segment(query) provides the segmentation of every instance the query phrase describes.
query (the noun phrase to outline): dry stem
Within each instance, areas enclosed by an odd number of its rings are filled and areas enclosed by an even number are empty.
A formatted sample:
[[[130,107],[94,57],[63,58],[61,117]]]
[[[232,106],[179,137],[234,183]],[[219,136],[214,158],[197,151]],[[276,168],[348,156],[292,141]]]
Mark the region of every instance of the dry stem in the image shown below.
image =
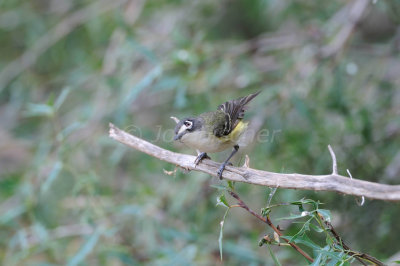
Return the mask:
[[[240,207],[246,210],[250,213],[257,218],[270,226],[279,236],[283,235],[280,230],[276,227],[274,226],[272,222],[268,216],[265,218],[255,212],[246,205],[240,198],[237,194],[229,190],[229,194],[236,199],[239,203],[239,207]],[[302,255],[309,261],[312,262],[314,261],[309,255],[298,246],[294,243],[284,238],[283,238],[285,242],[286,242]]]
[[[350,256],[353,256],[357,258],[362,264],[366,265],[361,259],[368,261],[380,266],[385,264],[372,256],[369,255],[364,253],[352,251],[347,244],[345,244],[342,238],[336,231],[333,227],[331,223],[327,221],[320,215],[321,221],[322,219],[326,226],[339,244],[344,248]]]

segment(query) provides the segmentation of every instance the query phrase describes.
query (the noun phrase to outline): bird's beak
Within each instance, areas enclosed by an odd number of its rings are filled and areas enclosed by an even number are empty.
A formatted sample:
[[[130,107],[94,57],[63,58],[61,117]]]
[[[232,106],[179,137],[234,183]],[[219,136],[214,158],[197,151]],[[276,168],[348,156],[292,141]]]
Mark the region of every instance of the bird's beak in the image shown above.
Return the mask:
[[[174,141],[180,140],[182,136],[187,132],[184,131],[174,136]]]

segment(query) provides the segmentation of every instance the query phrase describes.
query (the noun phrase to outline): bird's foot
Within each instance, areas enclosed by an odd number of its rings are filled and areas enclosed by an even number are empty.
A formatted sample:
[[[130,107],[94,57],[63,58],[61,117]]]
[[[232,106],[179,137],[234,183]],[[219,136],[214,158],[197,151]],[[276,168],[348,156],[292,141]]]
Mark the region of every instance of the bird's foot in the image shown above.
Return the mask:
[[[222,177],[223,172],[225,169],[226,165],[232,166],[232,163],[228,162],[225,162],[220,165],[222,166],[220,166],[218,171],[217,174],[220,180],[224,179]]]
[[[212,159],[206,154],[208,153],[203,152],[199,154],[196,158],[194,162],[194,163],[196,166],[204,159]]]

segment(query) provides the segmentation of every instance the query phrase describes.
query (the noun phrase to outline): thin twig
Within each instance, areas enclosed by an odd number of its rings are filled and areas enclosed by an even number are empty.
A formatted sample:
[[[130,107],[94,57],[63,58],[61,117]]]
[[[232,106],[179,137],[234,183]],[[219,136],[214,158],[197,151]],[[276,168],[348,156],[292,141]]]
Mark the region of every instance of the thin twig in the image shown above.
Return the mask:
[[[227,166],[223,174],[223,178],[233,181],[242,182],[264,186],[285,188],[321,191],[332,191],[355,196],[364,196],[368,198],[389,201],[400,201],[400,185],[391,185],[381,184],[355,179],[350,179],[346,176],[327,174],[329,175],[310,175],[298,174],[276,173],[243,167],[239,167]],[[195,156],[177,153],[162,148],[137,137],[131,135],[110,124],[110,137],[122,143],[159,159],[176,165],[184,169],[198,171],[206,173],[216,177],[220,164],[210,160],[204,160],[197,166],[194,164]]]
[[[343,48],[351,37],[354,30],[361,19],[368,5],[369,1],[367,0],[358,0],[349,2],[347,9],[347,19],[342,19],[343,24],[339,31],[330,43],[325,46],[321,48],[321,54],[324,58],[333,56],[339,53]],[[343,10],[338,11],[343,13]]]
[[[356,202],[359,206],[363,206],[365,202],[365,197],[363,196],[360,198],[356,198]],[[349,170],[350,169],[347,169],[347,173],[349,174],[350,179],[353,179],[352,175]]]
[[[337,163],[336,156],[332,148],[331,149],[331,145],[328,145],[328,148],[332,158],[332,175],[338,175]]]
[[[264,53],[273,51],[277,50],[290,49],[298,47],[304,41],[303,34],[299,33],[299,30],[290,32],[284,31],[273,33],[262,34],[254,38],[244,42],[231,48],[227,50],[228,56],[238,56],[250,52],[255,52]]]
[[[240,207],[246,210],[250,213],[257,218],[270,226],[279,236],[283,235],[280,230],[275,227],[272,222],[268,216],[265,218],[255,212],[246,205],[240,198],[237,194],[232,191],[229,191],[229,194],[233,197],[238,201]],[[314,261],[309,255],[298,246],[294,243],[284,238],[283,238],[286,242],[302,255],[309,261],[312,262]]]

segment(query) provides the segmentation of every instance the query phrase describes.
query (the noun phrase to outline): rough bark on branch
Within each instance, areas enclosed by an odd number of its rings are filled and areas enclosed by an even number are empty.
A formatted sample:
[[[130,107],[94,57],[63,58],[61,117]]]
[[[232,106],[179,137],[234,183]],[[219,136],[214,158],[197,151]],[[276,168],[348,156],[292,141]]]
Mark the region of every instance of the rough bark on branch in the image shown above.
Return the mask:
[[[241,167],[227,166],[223,174],[223,178],[233,181],[265,186],[292,189],[310,190],[319,191],[332,191],[344,194],[356,196],[364,196],[368,198],[389,201],[400,201],[400,185],[389,185],[354,179],[339,175],[335,173],[324,175],[308,175],[293,173],[293,174],[269,172],[250,168],[246,166]],[[110,137],[126,145],[159,159],[176,165],[182,168],[190,170],[200,171],[211,175],[217,178],[217,172],[220,164],[207,159],[203,160],[199,165],[195,166],[194,162],[195,156],[177,153],[164,149],[132,135],[116,127],[110,123],[110,129],[109,133]]]

